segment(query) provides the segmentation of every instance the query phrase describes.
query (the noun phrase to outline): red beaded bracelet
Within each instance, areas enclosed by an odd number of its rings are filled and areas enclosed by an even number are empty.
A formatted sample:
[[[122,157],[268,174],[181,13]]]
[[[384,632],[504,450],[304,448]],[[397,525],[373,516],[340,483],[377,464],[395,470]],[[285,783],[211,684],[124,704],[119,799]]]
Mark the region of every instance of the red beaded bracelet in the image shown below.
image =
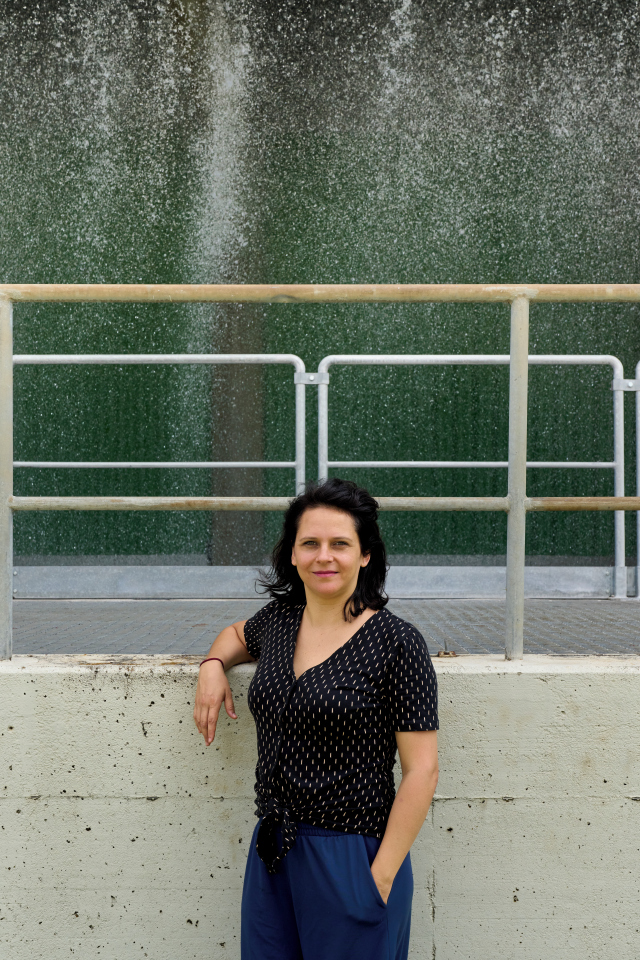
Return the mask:
[[[209,657],[211,658],[206,658],[200,663],[200,667],[205,663],[211,660],[215,660],[219,661],[222,665],[224,671],[224,663],[220,658],[216,657]]]

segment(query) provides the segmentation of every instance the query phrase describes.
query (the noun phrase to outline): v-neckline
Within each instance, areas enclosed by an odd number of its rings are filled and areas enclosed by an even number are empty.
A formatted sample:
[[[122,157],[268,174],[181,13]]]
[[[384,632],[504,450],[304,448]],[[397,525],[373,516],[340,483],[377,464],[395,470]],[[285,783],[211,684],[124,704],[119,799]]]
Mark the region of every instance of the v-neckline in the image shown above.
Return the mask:
[[[301,624],[302,617],[306,608],[306,603],[302,608],[293,631],[293,642],[291,646],[290,671],[296,683],[312,670],[324,665],[339,653],[345,649],[358,635],[363,628],[372,620],[382,612],[382,609],[376,611],[362,623],[350,637],[330,655],[318,663],[307,668],[298,676],[296,676],[293,664],[296,650],[298,635]]]

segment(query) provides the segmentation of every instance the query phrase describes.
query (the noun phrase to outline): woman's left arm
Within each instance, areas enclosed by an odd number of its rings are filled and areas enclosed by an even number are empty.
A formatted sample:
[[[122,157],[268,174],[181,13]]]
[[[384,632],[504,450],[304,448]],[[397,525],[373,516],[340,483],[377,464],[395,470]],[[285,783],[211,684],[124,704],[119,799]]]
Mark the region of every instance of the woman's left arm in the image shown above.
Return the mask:
[[[438,780],[437,731],[419,731],[395,732],[402,772],[402,780],[392,806],[384,835],[376,856],[371,866],[371,871],[382,898],[386,903],[396,874],[407,854],[425,820]]]

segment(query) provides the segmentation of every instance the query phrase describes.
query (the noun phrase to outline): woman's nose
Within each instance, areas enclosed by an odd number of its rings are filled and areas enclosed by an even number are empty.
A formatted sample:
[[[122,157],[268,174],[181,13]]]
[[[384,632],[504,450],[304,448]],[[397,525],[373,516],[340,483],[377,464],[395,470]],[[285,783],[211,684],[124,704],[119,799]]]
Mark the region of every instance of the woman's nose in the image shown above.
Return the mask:
[[[329,544],[321,544],[317,559],[322,562],[330,562],[333,558],[331,550]]]

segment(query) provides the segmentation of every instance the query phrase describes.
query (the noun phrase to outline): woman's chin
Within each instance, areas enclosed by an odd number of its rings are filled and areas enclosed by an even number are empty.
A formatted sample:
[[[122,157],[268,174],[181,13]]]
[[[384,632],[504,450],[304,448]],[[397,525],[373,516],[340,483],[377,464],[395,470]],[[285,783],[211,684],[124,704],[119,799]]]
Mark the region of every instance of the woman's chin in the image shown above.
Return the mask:
[[[342,593],[344,588],[344,584],[336,578],[314,577],[312,581],[306,585],[313,593],[319,596],[326,597],[336,596]]]

